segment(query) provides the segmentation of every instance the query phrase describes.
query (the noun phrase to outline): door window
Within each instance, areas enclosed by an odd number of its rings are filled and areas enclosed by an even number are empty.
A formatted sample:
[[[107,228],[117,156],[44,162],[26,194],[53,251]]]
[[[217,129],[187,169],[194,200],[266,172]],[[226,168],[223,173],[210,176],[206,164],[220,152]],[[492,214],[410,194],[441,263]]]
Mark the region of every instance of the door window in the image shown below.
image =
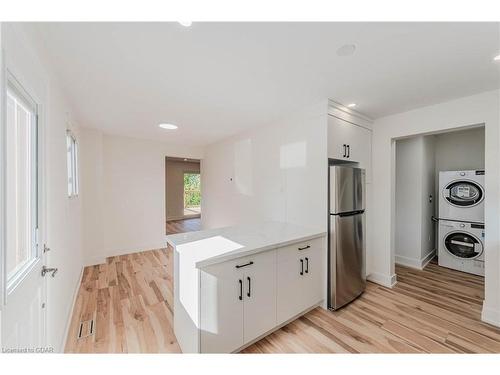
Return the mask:
[[[8,80],[7,88],[6,139],[6,213],[7,217],[6,224],[6,260],[7,288],[22,276],[37,257],[38,200],[37,147],[37,106],[29,96],[13,78]]]
[[[462,232],[454,232],[446,236],[445,241],[445,246],[448,251],[452,254],[460,258],[469,259],[475,258],[482,254],[483,249],[481,242],[476,238],[470,234]]]
[[[451,204],[462,207],[466,207],[473,206],[480,202],[483,198],[483,192],[481,187],[477,184],[471,181],[457,181],[448,185],[445,189],[445,197]]]

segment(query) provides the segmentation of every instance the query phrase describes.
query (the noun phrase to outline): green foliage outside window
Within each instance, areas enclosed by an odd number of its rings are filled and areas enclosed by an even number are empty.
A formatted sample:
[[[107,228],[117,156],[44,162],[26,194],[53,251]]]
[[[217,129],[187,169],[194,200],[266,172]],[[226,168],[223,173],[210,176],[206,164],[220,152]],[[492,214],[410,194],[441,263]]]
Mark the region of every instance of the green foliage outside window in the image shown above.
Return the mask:
[[[200,206],[201,202],[201,198],[200,175],[199,173],[184,173],[184,208],[196,207]]]

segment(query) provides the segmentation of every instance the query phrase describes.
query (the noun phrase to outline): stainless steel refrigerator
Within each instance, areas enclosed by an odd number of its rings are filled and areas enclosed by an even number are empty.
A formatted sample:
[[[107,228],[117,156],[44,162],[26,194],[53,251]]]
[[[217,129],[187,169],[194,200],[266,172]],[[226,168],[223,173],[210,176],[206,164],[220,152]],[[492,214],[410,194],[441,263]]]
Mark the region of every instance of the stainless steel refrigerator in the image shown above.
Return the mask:
[[[352,301],[364,291],[366,285],[365,270],[365,169],[338,165],[330,165],[329,170],[329,207],[328,260],[329,264],[328,271],[328,309],[336,310]]]

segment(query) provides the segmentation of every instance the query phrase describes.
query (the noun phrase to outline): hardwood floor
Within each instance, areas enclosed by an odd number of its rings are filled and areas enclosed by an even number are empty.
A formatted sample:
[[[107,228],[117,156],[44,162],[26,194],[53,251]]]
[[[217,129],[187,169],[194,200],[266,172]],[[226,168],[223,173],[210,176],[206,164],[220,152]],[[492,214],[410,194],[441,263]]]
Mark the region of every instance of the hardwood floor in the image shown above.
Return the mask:
[[[483,294],[483,278],[443,268],[432,262],[423,271],[397,266],[398,283],[392,290],[369,282],[366,292],[355,301],[336,313],[317,308],[300,318],[245,349],[244,353],[500,353],[500,330],[480,321],[480,317]],[[172,282],[172,249],[168,248],[148,251],[117,257],[108,258],[106,263],[86,268],[76,303],[65,352],[93,353],[158,352],[179,354],[180,350],[173,333]],[[80,322],[91,319],[95,320],[95,334],[78,340]]]
[[[189,218],[191,219],[176,220],[166,221],[166,233],[169,234],[182,233],[192,231],[196,231],[201,230],[201,218]]]

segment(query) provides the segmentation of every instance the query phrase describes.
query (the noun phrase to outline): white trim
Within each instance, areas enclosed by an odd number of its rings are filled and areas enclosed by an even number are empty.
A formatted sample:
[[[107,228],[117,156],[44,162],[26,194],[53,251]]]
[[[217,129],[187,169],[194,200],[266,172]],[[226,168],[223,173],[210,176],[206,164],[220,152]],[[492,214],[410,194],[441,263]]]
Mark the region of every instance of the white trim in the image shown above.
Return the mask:
[[[152,250],[159,249],[163,249],[167,247],[167,242],[166,240],[160,244],[153,244],[138,246],[131,248],[119,250],[112,250],[104,251],[102,254],[89,257],[84,260],[84,266],[91,266],[106,263],[106,258],[111,257],[131,254],[139,252]]]
[[[434,258],[436,254],[436,250],[433,250],[423,258],[419,259],[412,258],[401,256],[396,254],[395,257],[395,263],[398,264],[408,267],[420,270],[423,270],[428,263]]]
[[[76,287],[74,289],[72,301],[66,320],[65,330],[64,331],[64,335],[61,348],[58,352],[63,353],[64,353],[66,346],[73,315],[76,302],[81,283],[82,283],[85,266],[81,267],[80,275],[77,281]]]
[[[367,116],[361,113],[351,109],[329,98],[328,103],[328,114],[348,122],[362,127],[367,129],[372,130],[373,120]]]
[[[201,213],[196,213],[198,214],[193,214],[181,216],[177,216],[167,217],[167,222],[170,221],[175,221],[189,219],[195,218],[199,218],[201,217]]]
[[[374,272],[367,276],[367,280],[378,284],[389,288],[393,288],[396,285],[397,281],[397,276],[396,274],[390,275],[386,275]]]
[[[6,246],[5,225],[6,221],[5,196],[5,190],[6,180],[5,175],[6,171],[5,166],[6,155],[5,134],[6,115],[5,111],[6,105],[6,89],[5,78],[6,74],[4,52],[2,46],[3,42],[2,33],[2,26],[0,22],[0,312],[6,301],[6,295],[5,291],[6,287],[6,254],[5,250]],[[0,321],[0,333],[1,331],[1,319]],[[0,336],[0,343],[1,341],[1,334]]]
[[[488,307],[486,301],[483,301],[483,306],[482,310],[481,319],[482,321],[500,328],[500,310],[498,310]]]

